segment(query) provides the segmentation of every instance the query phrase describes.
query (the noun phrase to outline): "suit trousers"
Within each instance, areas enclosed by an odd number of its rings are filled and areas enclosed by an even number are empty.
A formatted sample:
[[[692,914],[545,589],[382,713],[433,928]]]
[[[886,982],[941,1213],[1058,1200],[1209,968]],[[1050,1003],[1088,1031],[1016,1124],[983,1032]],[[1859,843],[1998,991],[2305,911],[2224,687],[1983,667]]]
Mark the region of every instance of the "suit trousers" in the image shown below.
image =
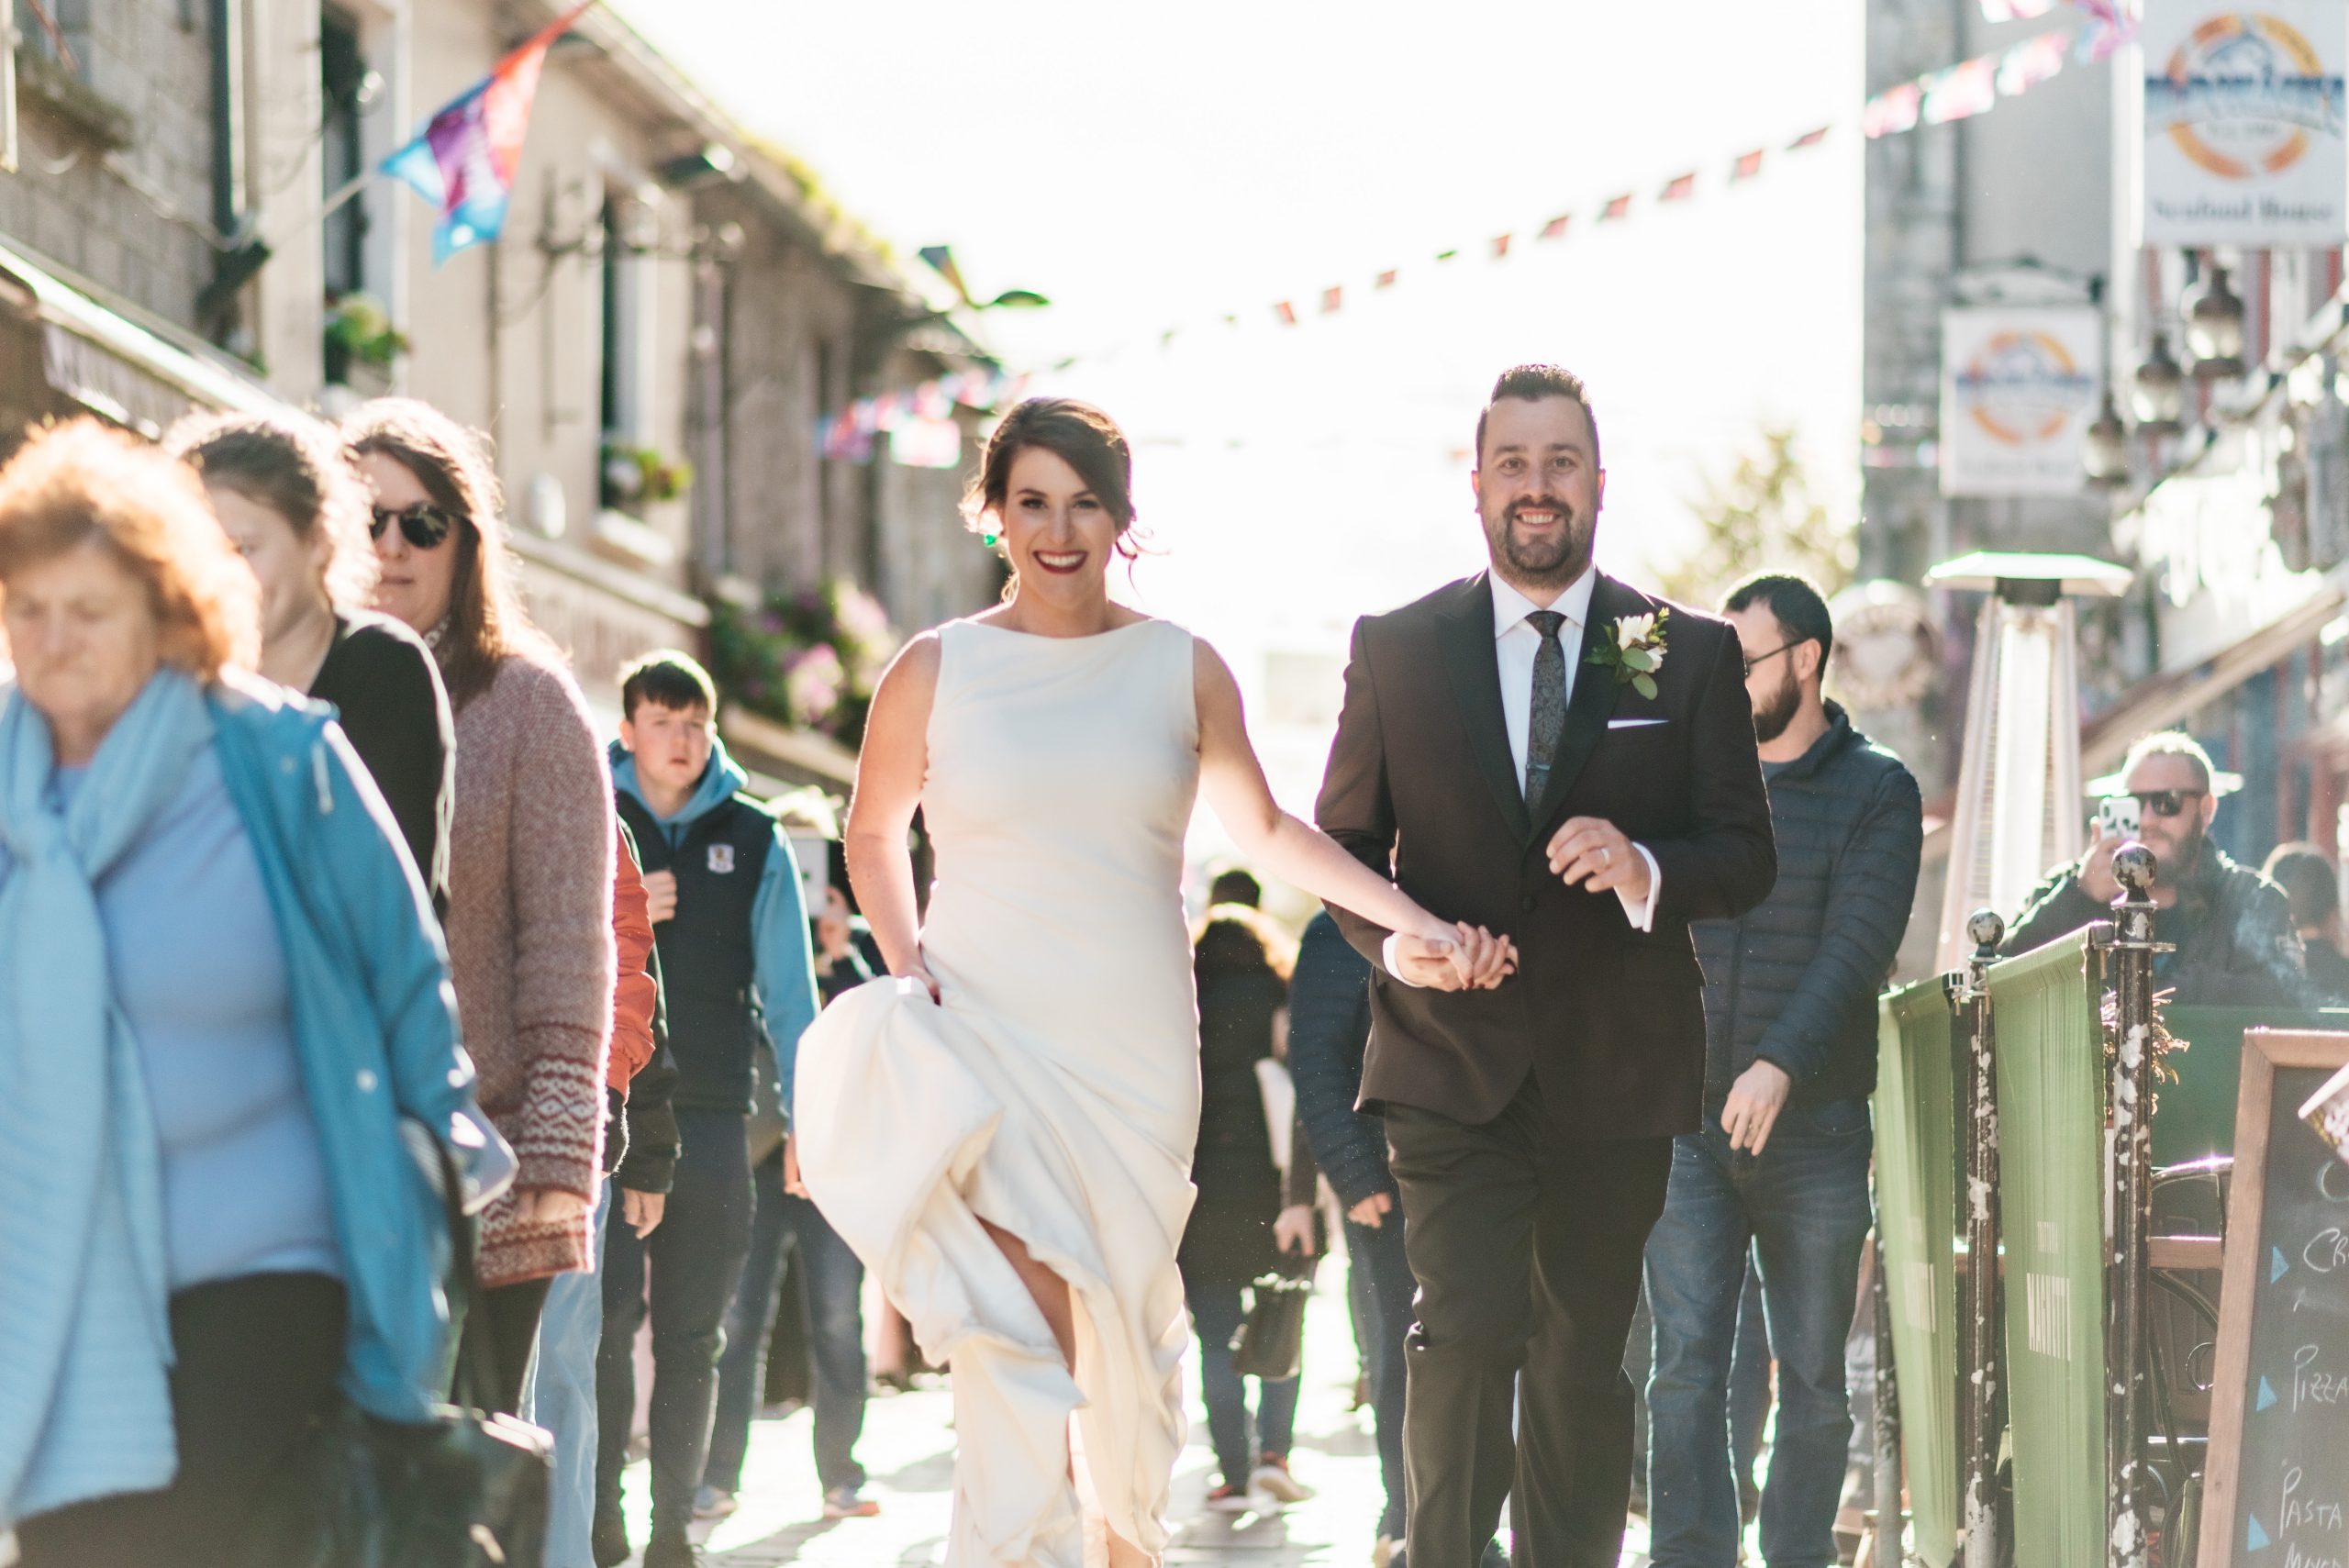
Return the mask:
[[[1604,1140],[1559,1138],[1531,1073],[1496,1119],[1472,1126],[1425,1109],[1389,1103],[1385,1117],[1391,1162],[1407,1218],[1405,1248],[1419,1289],[1406,1350],[1405,1463],[1409,1494],[1408,1537],[1411,1568],[1475,1568],[1509,1498],[1515,1568],[1617,1568],[1631,1487],[1632,1393],[1622,1365],[1648,1233],[1663,1210],[1674,1145],[1669,1136]]]

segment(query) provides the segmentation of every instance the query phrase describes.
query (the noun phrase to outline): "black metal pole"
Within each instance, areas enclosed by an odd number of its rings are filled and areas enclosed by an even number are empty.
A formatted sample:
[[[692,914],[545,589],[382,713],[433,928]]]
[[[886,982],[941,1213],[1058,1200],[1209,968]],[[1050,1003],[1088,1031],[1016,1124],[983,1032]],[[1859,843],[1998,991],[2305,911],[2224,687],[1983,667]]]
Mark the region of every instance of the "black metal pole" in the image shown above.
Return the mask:
[[[2107,942],[2114,984],[2118,1037],[2110,1080],[2112,1230],[2107,1273],[2111,1287],[2107,1329],[2109,1568],[2147,1568],[2149,1506],[2146,1444],[2147,1310],[2152,1184],[2151,1095],[2154,1063],[2153,977],[2155,861],[2150,851],[2132,843],[2116,852],[2112,870],[2123,889]]]
[[[1958,980],[1956,995],[1971,1048],[1967,1086],[1968,1133],[1964,1173],[1968,1265],[1960,1318],[1966,1324],[1971,1373],[1965,1391],[1963,1438],[1963,1562],[1965,1568],[1997,1568],[1999,1537],[1996,1471],[2001,1434],[2002,1376],[1998,1207],[1998,1111],[1995,1075],[1995,1029],[1986,977],[2004,934],[2004,921],[1987,908],[1971,916],[1966,928],[1976,950]]]

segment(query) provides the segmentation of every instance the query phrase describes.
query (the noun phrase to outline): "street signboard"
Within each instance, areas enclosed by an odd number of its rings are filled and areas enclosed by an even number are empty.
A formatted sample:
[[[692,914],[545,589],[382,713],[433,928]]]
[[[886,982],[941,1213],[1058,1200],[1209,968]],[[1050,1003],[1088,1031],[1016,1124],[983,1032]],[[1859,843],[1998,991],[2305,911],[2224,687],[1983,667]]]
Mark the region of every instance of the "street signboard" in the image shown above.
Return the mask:
[[[1996,497],[2077,495],[2085,488],[2084,438],[2099,405],[2100,320],[2095,309],[2084,306],[1977,306],[1949,309],[1943,318],[1943,402],[1940,433],[1942,490],[1950,496]]]

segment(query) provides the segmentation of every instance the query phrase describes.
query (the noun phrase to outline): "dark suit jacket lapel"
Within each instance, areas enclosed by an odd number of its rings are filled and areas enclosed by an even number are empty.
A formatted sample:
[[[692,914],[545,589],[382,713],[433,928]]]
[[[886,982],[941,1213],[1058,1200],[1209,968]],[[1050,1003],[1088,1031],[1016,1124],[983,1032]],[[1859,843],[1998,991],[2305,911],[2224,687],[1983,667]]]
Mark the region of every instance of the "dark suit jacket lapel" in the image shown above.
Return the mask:
[[[1622,617],[1644,612],[1647,601],[1602,573],[1597,578],[1575,668],[1574,685],[1557,750],[1543,797],[1531,815],[1531,831],[1545,832],[1605,732],[1621,690],[1612,671],[1585,662],[1598,639],[1612,635],[1615,623]]]
[[[1493,604],[1488,578],[1481,573],[1464,584],[1450,604],[1438,612],[1436,634],[1468,739],[1471,754],[1512,831],[1521,841],[1531,832],[1531,822],[1511,754],[1501,698],[1493,622]]]

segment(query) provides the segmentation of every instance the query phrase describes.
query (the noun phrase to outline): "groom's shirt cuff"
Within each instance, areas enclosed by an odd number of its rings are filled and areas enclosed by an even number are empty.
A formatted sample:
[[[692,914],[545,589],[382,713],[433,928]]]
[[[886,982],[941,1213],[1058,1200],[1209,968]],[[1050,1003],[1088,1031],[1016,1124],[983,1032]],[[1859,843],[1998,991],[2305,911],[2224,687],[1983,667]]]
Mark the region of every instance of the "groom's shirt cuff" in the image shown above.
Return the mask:
[[[1648,893],[1644,898],[1635,902],[1626,889],[1617,889],[1619,899],[1632,928],[1643,933],[1652,931],[1661,887],[1661,873],[1657,861],[1645,845],[1634,842],[1632,846],[1646,862],[1650,873]],[[1390,977],[1408,986],[1420,988],[1402,974],[1397,962],[1397,948],[1401,933],[1392,933],[1386,939],[1381,950],[1382,966]]]

